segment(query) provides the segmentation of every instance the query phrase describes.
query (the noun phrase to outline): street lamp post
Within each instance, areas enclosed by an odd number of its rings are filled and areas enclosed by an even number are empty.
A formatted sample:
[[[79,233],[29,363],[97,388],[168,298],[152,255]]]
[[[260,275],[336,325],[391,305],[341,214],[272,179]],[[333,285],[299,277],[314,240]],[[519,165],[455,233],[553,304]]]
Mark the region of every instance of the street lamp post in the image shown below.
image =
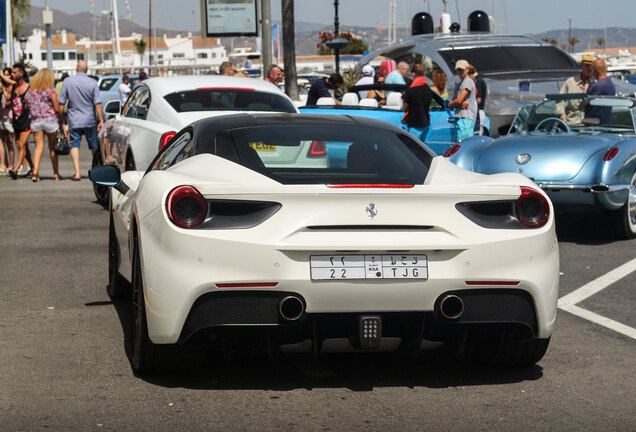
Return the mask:
[[[339,59],[340,49],[344,48],[348,45],[349,41],[345,39],[338,38],[339,32],[339,21],[338,12],[339,0],[334,0],[335,17],[334,18],[334,34],[335,38],[329,41],[325,42],[325,45],[330,48],[335,50],[335,69],[336,73],[339,73]]]
[[[22,64],[25,64],[26,62],[26,54],[25,52],[27,44],[27,38],[23,37],[22,36],[19,40],[20,50],[21,48],[22,54]]]

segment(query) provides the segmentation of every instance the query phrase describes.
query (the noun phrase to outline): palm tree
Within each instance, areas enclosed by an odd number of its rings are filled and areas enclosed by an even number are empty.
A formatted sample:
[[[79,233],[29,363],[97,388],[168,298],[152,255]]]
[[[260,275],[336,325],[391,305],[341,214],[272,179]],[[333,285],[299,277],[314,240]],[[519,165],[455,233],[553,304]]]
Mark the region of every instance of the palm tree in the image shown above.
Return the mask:
[[[558,40],[555,38],[542,38],[542,40],[546,42],[552,44],[550,45],[557,46],[558,44]]]
[[[294,21],[294,0],[282,0],[281,4],[282,14],[282,24],[283,30],[282,34],[283,42],[284,69],[285,79],[285,93],[293,100],[299,100],[297,78],[295,50]]]
[[[14,37],[17,37],[22,26],[22,23],[26,17],[28,17],[30,10],[30,0],[11,0],[11,14],[13,34]]]
[[[573,52],[574,50],[574,46],[578,44],[580,41],[580,39],[574,36],[568,38],[568,44],[570,48],[570,51]]]
[[[135,46],[137,52],[140,56],[140,66],[143,62],[143,55],[145,52],[147,45],[147,41],[143,38],[141,38],[133,42],[134,46]]]
[[[597,46],[601,49],[604,47],[605,43],[605,39],[603,38],[597,38],[596,41]]]

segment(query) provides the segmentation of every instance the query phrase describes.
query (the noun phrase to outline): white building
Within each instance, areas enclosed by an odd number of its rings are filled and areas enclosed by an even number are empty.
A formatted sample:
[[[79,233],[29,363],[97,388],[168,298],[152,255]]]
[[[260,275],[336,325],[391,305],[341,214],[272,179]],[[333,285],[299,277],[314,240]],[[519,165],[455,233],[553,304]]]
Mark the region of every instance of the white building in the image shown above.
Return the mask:
[[[156,47],[151,47],[151,40],[139,34],[134,33],[129,36],[120,38],[120,55],[118,59],[118,67],[125,69],[137,69],[148,65],[148,60],[156,56],[156,61],[152,61],[153,65],[164,67],[167,71],[171,67],[191,67],[199,69],[209,69],[216,70],[228,58],[226,50],[218,38],[202,38],[189,33],[185,36],[178,35],[172,39],[166,36],[156,38]],[[89,71],[97,71],[114,68],[113,57],[113,41],[95,41],[85,37],[77,40],[75,35],[64,30],[58,34],[52,35],[53,68],[57,72],[74,70],[79,59],[87,60]],[[47,67],[46,56],[46,39],[44,31],[36,28],[27,39],[24,55],[26,61],[38,69]],[[146,41],[146,49],[142,58],[138,52],[134,43],[141,39]],[[16,53],[16,59],[22,60],[22,52],[19,48]],[[17,40],[15,45],[18,49],[20,45]]]
[[[52,44],[53,70],[74,69],[78,59],[75,35],[67,32],[63,30],[61,33],[52,35]],[[26,63],[28,63],[39,69],[47,67],[46,48],[46,39],[44,30],[34,29],[32,34],[26,38],[26,47],[23,54],[19,41],[15,40],[16,54],[16,61],[20,61],[24,55]]]

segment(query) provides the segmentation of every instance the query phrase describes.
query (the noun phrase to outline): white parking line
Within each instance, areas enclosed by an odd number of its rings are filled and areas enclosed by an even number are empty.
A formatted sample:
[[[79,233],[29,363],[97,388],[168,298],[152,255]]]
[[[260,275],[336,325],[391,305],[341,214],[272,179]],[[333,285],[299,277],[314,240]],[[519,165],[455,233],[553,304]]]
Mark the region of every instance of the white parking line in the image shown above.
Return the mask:
[[[632,338],[636,340],[636,329],[625,325],[577,306],[575,305],[597,293],[636,270],[636,258],[592,281],[558,300],[558,307],[563,310]]]

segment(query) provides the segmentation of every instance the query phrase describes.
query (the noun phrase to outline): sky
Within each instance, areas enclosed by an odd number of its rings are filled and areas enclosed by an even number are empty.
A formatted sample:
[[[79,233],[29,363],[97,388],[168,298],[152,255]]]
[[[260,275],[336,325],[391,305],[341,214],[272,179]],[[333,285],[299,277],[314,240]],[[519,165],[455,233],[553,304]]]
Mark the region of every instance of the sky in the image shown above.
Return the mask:
[[[498,32],[530,34],[559,29],[567,29],[571,18],[572,28],[633,27],[635,23],[636,9],[636,0],[549,0],[447,0],[447,12],[451,14],[452,21],[457,21],[464,27],[469,13],[474,10],[482,10],[491,16],[496,14]],[[339,20],[341,25],[380,27],[387,28],[390,0],[339,0]],[[200,0],[154,0],[157,10],[157,27],[173,30],[200,30]],[[295,0],[295,21],[333,25],[334,9],[333,0]],[[419,11],[430,12],[437,23],[443,8],[443,0],[395,0],[397,7],[398,27],[409,27],[412,16]],[[97,10],[108,9],[110,0],[48,0],[51,8],[71,13],[89,12],[93,1]],[[127,3],[132,14],[132,20],[141,25],[148,25],[148,9],[150,0],[117,0],[119,16],[128,19]],[[270,0],[272,20],[281,21],[281,0]],[[44,6],[46,0],[31,0],[31,5]]]

